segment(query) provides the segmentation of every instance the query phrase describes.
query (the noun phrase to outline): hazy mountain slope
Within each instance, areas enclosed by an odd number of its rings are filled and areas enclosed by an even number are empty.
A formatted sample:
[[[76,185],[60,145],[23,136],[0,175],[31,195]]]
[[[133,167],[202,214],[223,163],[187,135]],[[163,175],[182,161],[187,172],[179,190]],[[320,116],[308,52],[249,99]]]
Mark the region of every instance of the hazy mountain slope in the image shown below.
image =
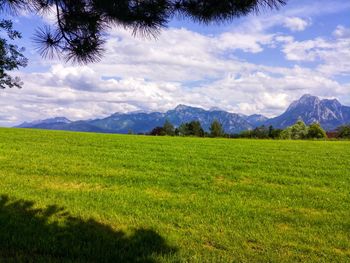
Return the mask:
[[[99,119],[88,122],[90,124],[97,127],[101,129],[108,130],[117,133],[127,133],[131,131],[135,133],[144,133],[148,132],[157,126],[163,126],[165,119],[163,113],[133,113],[125,114],[117,113],[103,119]]]
[[[54,117],[56,118],[51,118],[42,120],[38,120],[31,122],[25,122],[15,127],[22,128],[34,128],[32,127],[37,126],[44,125],[42,126],[49,125],[47,126],[58,124],[62,125],[63,124],[67,124],[73,122],[68,119],[64,117]]]
[[[325,130],[332,130],[339,126],[350,122],[350,107],[341,105],[339,101],[335,99],[331,100],[326,99],[321,100],[317,97],[309,95],[304,95],[298,100],[293,102],[283,114],[274,118],[269,119],[262,115],[256,114],[248,116],[224,111],[214,107],[210,110],[183,105],[178,105],[175,109],[162,113],[157,112],[147,113],[138,112],[132,113],[116,113],[102,119],[73,122],[64,117],[60,117],[32,122],[30,123],[26,122],[16,127],[27,128],[34,128],[63,130],[97,132],[112,133],[127,133],[131,131],[134,133],[147,133],[157,126],[162,126],[167,119],[177,127],[182,123],[196,120],[200,121],[204,129],[208,132],[211,122],[216,119],[221,122],[224,128],[227,133],[237,133],[243,130],[252,129],[261,125],[272,125],[277,128],[284,128],[293,124],[299,119],[301,119],[308,124],[315,122],[320,123]]]
[[[211,123],[216,119],[222,124],[226,132],[232,133],[237,132],[244,130],[253,128],[253,126],[241,116],[239,114],[231,113],[219,110],[213,110],[209,111],[199,108],[191,107],[184,105],[179,105],[173,110],[171,110],[165,113],[165,119],[167,119],[175,125],[178,126],[182,123],[197,120],[201,122],[203,128],[208,131]]]

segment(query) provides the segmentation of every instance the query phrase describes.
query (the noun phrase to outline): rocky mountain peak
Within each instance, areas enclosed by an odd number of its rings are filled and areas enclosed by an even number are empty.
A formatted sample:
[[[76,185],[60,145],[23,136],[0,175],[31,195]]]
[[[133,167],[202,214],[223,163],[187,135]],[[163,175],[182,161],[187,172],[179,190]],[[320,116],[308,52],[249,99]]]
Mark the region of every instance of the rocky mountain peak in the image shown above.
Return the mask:
[[[275,118],[268,120],[268,124],[269,123],[277,127],[283,128],[291,125],[297,121],[298,119],[302,119],[306,124],[310,124],[316,122],[320,123],[322,127],[328,130],[334,129],[336,127],[345,123],[347,118],[345,113],[346,107],[341,105],[339,101],[335,99],[325,99],[321,100],[317,97],[309,94],[304,94],[300,99],[293,102],[289,107],[286,112],[279,116]]]
[[[305,94],[299,99],[295,101],[288,107],[287,112],[290,111],[294,110],[295,108],[302,107],[310,107],[314,108],[315,106],[319,105],[320,101],[320,100],[318,97],[310,95],[311,94]]]
[[[342,104],[336,99],[325,99],[321,101],[323,102],[322,103],[326,106],[336,108],[341,108],[342,106]]]
[[[49,123],[71,123],[71,121],[65,117],[56,117],[54,118],[48,119],[44,122]]]
[[[184,111],[191,108],[192,107],[183,104],[179,104],[179,106],[178,104],[174,110],[177,111]]]

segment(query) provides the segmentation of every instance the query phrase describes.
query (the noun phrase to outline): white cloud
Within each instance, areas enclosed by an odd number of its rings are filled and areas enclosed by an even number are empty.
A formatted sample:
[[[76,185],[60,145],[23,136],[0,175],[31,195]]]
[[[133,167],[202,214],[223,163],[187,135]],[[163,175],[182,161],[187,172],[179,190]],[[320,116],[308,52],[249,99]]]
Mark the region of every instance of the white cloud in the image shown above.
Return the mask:
[[[273,34],[266,35],[268,34],[250,34],[236,33],[232,33],[228,32],[222,34],[217,38],[215,40],[217,48],[224,51],[227,50],[233,50],[238,49],[242,50],[246,52],[254,53],[258,53],[263,51],[263,46],[265,45],[272,44],[273,40]]]
[[[318,59],[320,59],[320,54],[322,51],[326,51],[332,48],[332,44],[325,40],[321,38],[315,38],[317,39],[302,41],[287,41],[283,48],[283,52],[285,53],[286,57],[289,60],[300,61],[314,61]]]
[[[334,36],[338,38],[350,37],[350,28],[347,28],[341,25],[338,25],[334,32],[333,33]]]
[[[310,25],[310,22],[301,18],[297,17],[288,17],[286,18],[285,19],[283,25],[287,28],[291,30],[292,31],[303,31],[307,28],[306,27]]]
[[[285,40],[276,38],[277,41],[283,43],[282,51],[283,51],[287,60],[302,62],[313,62],[317,63],[316,70],[327,76],[332,77],[339,75],[350,75],[350,33],[349,36],[346,28],[338,26],[333,35],[337,37],[328,39],[319,37],[314,39],[302,41],[296,41],[292,39]]]
[[[238,50],[251,53],[255,53],[262,52],[266,46],[272,44],[273,40],[273,35],[269,34],[244,34],[236,32],[226,32],[217,36],[208,36],[185,29],[175,29],[171,28],[163,31],[159,38],[155,40],[136,38],[132,37],[129,31],[119,28],[114,28],[111,32],[111,38],[107,43],[107,53],[102,62],[93,66],[97,70],[107,76],[124,76],[122,77],[144,76],[149,79],[160,79],[164,81],[194,81],[202,80],[208,77],[217,78],[222,74],[222,69],[226,68],[226,60],[221,57]],[[238,69],[238,67],[231,63],[231,68]]]

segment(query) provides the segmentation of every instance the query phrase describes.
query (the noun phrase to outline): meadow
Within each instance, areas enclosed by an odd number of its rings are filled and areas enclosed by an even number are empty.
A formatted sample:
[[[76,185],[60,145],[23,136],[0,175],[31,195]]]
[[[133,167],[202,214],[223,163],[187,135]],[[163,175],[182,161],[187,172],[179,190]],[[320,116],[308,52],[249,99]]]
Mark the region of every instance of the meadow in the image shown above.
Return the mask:
[[[350,262],[350,141],[287,141],[134,136],[0,128],[0,262]]]

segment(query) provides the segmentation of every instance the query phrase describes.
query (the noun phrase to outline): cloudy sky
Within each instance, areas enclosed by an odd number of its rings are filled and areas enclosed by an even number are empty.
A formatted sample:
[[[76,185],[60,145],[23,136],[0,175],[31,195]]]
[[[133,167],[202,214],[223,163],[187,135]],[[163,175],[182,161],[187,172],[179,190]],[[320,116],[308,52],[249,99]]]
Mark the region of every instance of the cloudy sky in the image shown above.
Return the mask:
[[[170,23],[168,28],[163,30],[157,39],[145,39],[133,37],[130,32],[120,28],[114,28],[110,30],[106,47],[106,52],[101,62],[80,67],[57,60],[47,60],[40,58],[31,39],[36,28],[46,22],[33,14],[26,14],[16,19],[14,27],[23,33],[23,39],[18,43],[26,48],[26,55],[29,59],[29,65],[15,74],[20,76],[25,83],[23,89],[10,89],[0,90],[0,126],[12,126],[22,122],[59,116],[65,116],[73,120],[104,117],[116,112],[147,111],[165,111],[179,104],[198,106],[207,109],[217,107],[232,112],[247,114],[259,113],[270,117],[282,113],[291,102],[306,93],[326,98],[338,98],[344,105],[350,105],[350,1],[338,0],[289,0],[288,5],[277,11],[264,11],[258,15],[252,15],[221,25],[214,24],[209,26],[200,25],[184,20],[175,20]]]

